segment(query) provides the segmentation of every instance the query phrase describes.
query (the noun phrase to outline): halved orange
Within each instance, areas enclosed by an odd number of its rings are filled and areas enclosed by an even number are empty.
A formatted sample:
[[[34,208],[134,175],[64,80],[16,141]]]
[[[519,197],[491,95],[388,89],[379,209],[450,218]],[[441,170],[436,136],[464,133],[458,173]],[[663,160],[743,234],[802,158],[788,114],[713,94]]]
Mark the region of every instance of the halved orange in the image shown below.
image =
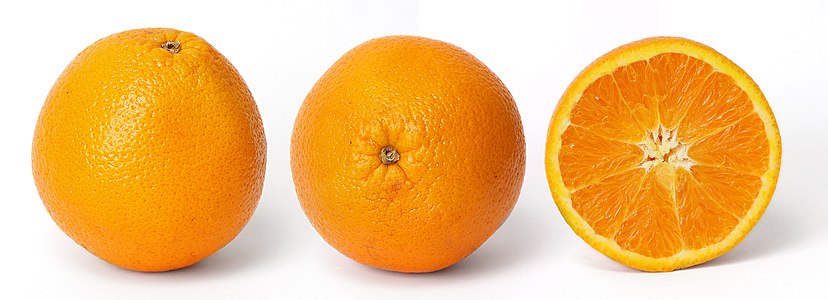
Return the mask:
[[[762,215],[772,197],[778,177],[781,157],[781,140],[775,118],[764,96],[754,81],[739,67],[727,58],[709,47],[687,39],[670,37],[655,37],[624,45],[600,57],[577,76],[563,95],[550,124],[546,149],[546,170],[551,192],[562,215],[575,232],[594,248],[622,264],[645,271],[668,271],[703,263],[726,253],[744,238]]]

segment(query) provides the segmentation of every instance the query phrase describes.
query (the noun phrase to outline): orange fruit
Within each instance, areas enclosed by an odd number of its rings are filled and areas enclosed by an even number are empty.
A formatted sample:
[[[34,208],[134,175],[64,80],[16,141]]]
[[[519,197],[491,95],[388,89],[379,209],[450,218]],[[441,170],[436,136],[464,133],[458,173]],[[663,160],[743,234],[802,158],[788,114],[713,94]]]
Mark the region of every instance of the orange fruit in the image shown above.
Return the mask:
[[[511,95],[495,74],[469,53],[453,45],[427,38],[407,36],[391,36],[367,41],[346,53],[318,81],[304,100],[295,122],[291,146],[291,164],[297,196],[308,218],[325,241],[347,256],[361,263],[378,268],[402,272],[429,272],[446,268],[472,253],[504,222],[517,201],[525,169],[525,143],[519,114]]]
[[[563,95],[550,124],[546,150],[547,177],[556,204],[567,222],[577,234],[594,248],[622,264],[645,271],[667,271],[692,266],[722,255],[741,241],[762,215],[773,194],[779,173],[781,149],[780,134],[770,106],[754,81],[740,68],[724,56],[707,46],[682,38],[656,37],[621,46],[598,59],[578,75]]]
[[[203,39],[191,33],[170,29],[140,29],[118,33],[99,40],[81,52],[60,75],[48,95],[37,122],[32,149],[33,176],[42,201],[57,225],[77,243],[101,259],[124,268],[140,271],[165,271],[189,266],[219,250],[237,235],[254,212],[262,190],[266,156],[265,135],[256,105],[245,83],[231,63]]]

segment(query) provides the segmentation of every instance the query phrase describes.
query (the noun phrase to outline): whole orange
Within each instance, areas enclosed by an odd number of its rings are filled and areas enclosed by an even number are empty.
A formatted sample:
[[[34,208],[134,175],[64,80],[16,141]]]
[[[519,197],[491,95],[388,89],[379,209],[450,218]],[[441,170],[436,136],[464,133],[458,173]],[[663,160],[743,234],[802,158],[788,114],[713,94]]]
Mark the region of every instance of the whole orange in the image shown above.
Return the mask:
[[[170,29],[138,29],[115,34],[99,40],[81,52],[62,73],[50,91],[38,119],[32,149],[33,174],[41,199],[58,226],[76,242],[101,259],[124,268],[140,271],[165,271],[189,266],[212,254],[230,242],[240,231],[254,212],[261,194],[266,161],[266,143],[261,120],[255,102],[242,78],[228,60],[203,39],[191,33]]]
[[[302,207],[314,227],[327,242],[347,256],[369,266],[401,272],[429,272],[446,268],[470,254],[494,233],[505,220],[516,203],[523,179],[525,166],[525,142],[519,113],[509,91],[493,72],[469,53],[451,44],[421,37],[391,36],[368,41],[347,52],[319,79],[306,98],[296,119],[291,146],[291,164],[296,191]]]

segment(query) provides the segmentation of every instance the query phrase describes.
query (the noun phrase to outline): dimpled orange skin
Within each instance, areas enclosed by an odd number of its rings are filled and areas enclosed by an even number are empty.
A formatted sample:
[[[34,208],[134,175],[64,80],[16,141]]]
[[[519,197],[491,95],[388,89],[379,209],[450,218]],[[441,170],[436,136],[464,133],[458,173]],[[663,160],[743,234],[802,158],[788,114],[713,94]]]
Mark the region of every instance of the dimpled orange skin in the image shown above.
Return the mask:
[[[297,195],[308,218],[323,238],[346,256],[369,266],[401,272],[430,272],[445,268],[459,261],[477,249],[505,220],[516,203],[524,176],[525,146],[522,126],[517,108],[507,88],[488,68],[466,51],[444,42],[419,37],[393,36],[367,41],[348,52],[327,71],[308,94],[296,119],[291,146],[291,163]],[[393,146],[399,154],[399,161],[385,165],[379,155],[386,146]]]
[[[32,155],[34,179],[43,203],[59,227],[76,242],[101,259],[130,270],[153,272],[172,270],[192,265],[222,248],[238,234],[254,212],[261,194],[266,161],[266,141],[257,107],[246,85],[234,67],[216,49],[195,34],[169,29],[138,29],[115,34],[98,41],[81,52],[62,73],[49,93],[38,120],[34,136]],[[178,54],[161,47],[165,42],[180,42]]]

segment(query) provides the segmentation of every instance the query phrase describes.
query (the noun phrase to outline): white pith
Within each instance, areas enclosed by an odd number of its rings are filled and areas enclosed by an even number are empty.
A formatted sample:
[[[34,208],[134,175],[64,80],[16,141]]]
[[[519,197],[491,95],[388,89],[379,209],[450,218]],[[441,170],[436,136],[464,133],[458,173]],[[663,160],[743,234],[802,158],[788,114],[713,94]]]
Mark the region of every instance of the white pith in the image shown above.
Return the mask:
[[[667,164],[673,167],[680,167],[689,170],[691,166],[696,163],[688,156],[688,149],[690,145],[679,141],[677,137],[677,129],[667,129],[660,125],[657,130],[648,132],[644,142],[637,145],[644,151],[644,157],[640,167],[649,170],[659,164]]]

